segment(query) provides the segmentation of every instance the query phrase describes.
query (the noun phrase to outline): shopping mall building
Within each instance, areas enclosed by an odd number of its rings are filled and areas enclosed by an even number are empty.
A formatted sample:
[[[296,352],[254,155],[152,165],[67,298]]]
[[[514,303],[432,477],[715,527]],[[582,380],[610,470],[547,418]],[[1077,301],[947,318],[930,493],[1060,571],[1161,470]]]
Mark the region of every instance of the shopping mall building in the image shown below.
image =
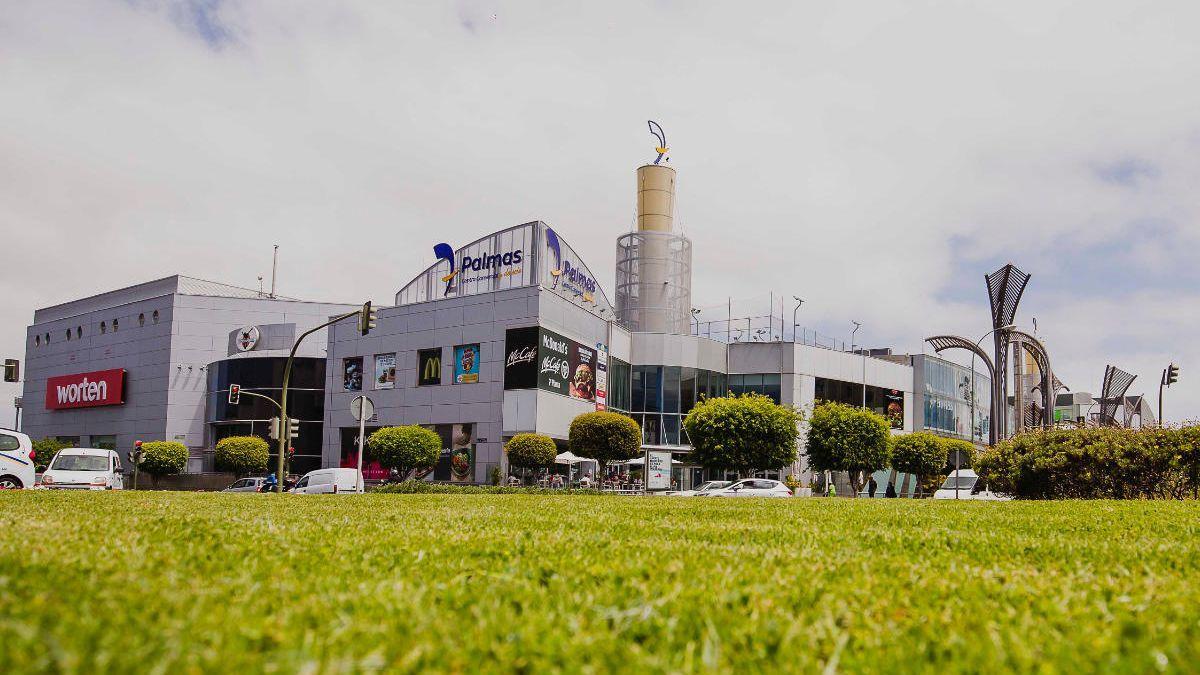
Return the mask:
[[[541,221],[507,227],[460,246],[430,241],[431,264],[396,292],[393,307],[379,308],[377,327],[364,337],[351,320],[340,323],[304,342],[289,393],[292,416],[301,420],[294,470],[355,464],[358,427],[350,412],[353,397],[370,396],[376,410],[366,429],[405,424],[427,425],[443,437],[443,456],[427,476],[435,480],[484,483],[504,464],[503,442],[520,432],[543,433],[565,445],[571,420],[581,413],[606,409],[630,415],[642,426],[644,446],[672,452],[676,484],[686,487],[706,477],[688,462],[689,444],[681,421],[700,397],[758,391],[783,404],[810,407],[818,398],[865,406],[889,418],[896,434],[923,428],[958,437],[986,437],[987,403],[969,409],[961,382],[967,369],[934,357],[847,350],[788,334],[781,317],[766,335],[732,319],[716,330],[692,321],[692,242],[674,229],[675,170],[663,164],[637,169],[638,228],[617,238],[613,295],[562,232]],[[172,277],[38,310],[28,331],[24,427],[33,437],[56,436],[74,444],[128,448],[135,439],[175,439],[191,448],[190,471],[211,470],[211,447],[226,435],[248,433],[266,435],[270,402],[246,398],[236,407],[226,403],[230,384],[277,397],[284,358],[296,335],[353,306],[300,301],[184,277]],[[767,474],[805,473],[803,460]]]

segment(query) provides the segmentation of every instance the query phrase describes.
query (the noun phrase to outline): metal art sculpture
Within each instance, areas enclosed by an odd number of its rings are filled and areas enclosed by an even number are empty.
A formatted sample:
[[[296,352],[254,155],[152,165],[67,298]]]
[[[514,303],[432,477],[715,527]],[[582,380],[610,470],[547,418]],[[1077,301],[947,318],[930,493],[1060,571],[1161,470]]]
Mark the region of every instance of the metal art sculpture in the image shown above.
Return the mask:
[[[1031,276],[1009,263],[985,277],[991,307],[994,347],[995,378],[998,382],[999,404],[992,407],[998,408],[1001,414],[993,418],[992,428],[1000,427],[1000,437],[1007,437],[1008,360],[1009,332],[999,329],[1013,324],[1018,304]]]
[[[665,133],[659,124],[649,119],[648,124],[651,134],[655,136],[659,143],[655,149],[658,154],[653,163],[656,165],[662,161],[669,150],[665,137]]]
[[[936,353],[951,349],[963,349],[971,352],[982,360],[991,378],[992,391],[991,402],[991,422],[989,426],[989,445],[994,445],[998,439],[997,421],[998,417],[997,407],[1005,405],[1000,398],[1000,384],[993,361],[976,343],[968,339],[951,335],[941,335],[925,339],[934,349]]]
[[[1107,364],[1101,390],[1099,421],[1101,425],[1119,426],[1116,417],[1117,408],[1123,405],[1125,394],[1137,376]]]
[[[1055,382],[1061,387],[1061,383],[1055,380],[1051,368],[1048,353],[1043,344],[1035,337],[1023,331],[1014,329],[1006,332],[1026,351],[1032,355],[1041,375],[1041,381],[1038,387],[1042,396],[1042,403],[1039,415],[1040,419],[1034,419],[1033,424],[1040,423],[1043,427],[1048,428],[1052,427],[1053,421],[1054,400],[1056,391]],[[1020,411],[1024,418],[1029,419],[1025,412]]]

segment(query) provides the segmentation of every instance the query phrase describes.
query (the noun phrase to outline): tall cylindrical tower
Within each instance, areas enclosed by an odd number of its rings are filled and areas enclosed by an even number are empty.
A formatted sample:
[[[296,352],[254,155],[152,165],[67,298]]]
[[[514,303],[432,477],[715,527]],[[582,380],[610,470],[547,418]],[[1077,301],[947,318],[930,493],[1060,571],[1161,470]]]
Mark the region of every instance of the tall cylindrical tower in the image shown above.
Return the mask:
[[[633,331],[689,334],[691,314],[690,290],[691,280],[691,241],[673,231],[673,216],[675,197],[675,169],[664,165],[650,164],[637,168],[637,231],[619,237],[617,245],[616,280],[616,309],[619,321]]]

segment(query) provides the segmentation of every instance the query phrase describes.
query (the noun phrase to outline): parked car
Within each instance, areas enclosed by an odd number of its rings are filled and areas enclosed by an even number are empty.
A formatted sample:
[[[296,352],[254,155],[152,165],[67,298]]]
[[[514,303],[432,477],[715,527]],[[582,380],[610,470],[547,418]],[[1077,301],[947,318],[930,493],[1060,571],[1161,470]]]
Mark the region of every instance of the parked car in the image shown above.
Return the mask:
[[[19,432],[7,430],[0,430],[0,489],[12,489],[33,488],[36,478],[34,460],[35,456],[29,436]]]
[[[123,490],[123,471],[118,453],[112,450],[89,448],[66,448],[59,451],[41,478],[41,486],[48,489]]]
[[[263,477],[250,477],[248,478],[241,478],[222,490],[222,492],[258,492],[265,480]]]
[[[727,487],[731,485],[732,481],[707,481],[692,489],[667,493],[668,495],[679,496],[703,496],[709,492]]]
[[[318,494],[329,493],[333,494],[346,493],[358,493],[363,492],[363,485],[356,468],[329,468],[309,472],[303,476],[289,492],[300,494]]]
[[[972,469],[958,469],[956,480],[955,473],[951,473],[943,484],[934,494],[933,499],[948,499],[998,501],[1012,500],[1010,496],[992,492]]]
[[[786,485],[779,481],[767,479],[743,479],[723,488],[710,490],[700,495],[710,497],[792,497],[791,491]]]

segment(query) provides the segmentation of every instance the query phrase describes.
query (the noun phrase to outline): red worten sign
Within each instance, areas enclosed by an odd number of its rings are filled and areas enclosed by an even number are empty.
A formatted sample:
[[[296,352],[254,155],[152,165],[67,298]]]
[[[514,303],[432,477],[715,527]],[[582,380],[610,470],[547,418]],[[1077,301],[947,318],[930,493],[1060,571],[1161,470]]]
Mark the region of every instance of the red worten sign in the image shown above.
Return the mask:
[[[117,405],[124,404],[123,389],[125,369],[112,369],[100,371],[52,377],[47,379],[45,400],[46,408],[52,410]]]

